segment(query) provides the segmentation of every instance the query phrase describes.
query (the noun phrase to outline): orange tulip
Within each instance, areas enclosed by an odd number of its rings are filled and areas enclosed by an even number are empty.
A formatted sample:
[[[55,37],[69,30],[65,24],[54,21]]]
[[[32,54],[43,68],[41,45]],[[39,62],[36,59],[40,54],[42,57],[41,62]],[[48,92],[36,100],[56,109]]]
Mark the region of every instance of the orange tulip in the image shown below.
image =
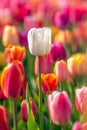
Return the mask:
[[[9,45],[5,50],[5,56],[8,63],[14,60],[18,60],[23,62],[26,55],[26,52],[25,47],[17,46]]]
[[[41,74],[41,78],[42,88],[42,92],[45,93],[51,93],[52,92],[57,88],[58,82],[57,76],[54,74],[51,73],[47,74]],[[38,85],[38,79],[37,77],[36,82]]]
[[[14,61],[12,62],[5,67],[2,73],[1,78],[1,88],[3,92],[3,93],[7,98],[16,99],[20,98],[24,96],[25,96],[26,90],[26,81],[24,69],[22,62],[18,61]]]

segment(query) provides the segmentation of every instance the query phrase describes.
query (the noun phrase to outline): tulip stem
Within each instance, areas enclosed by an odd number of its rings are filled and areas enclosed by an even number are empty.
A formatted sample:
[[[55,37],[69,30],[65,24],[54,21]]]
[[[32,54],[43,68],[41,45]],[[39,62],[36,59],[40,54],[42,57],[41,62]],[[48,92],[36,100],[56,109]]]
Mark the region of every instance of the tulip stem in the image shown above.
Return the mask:
[[[64,125],[62,125],[62,130],[64,130]]]
[[[62,92],[62,83],[60,83],[60,92]]]
[[[16,101],[14,100],[12,101],[13,109],[13,118],[14,126],[14,130],[18,130],[17,119],[17,114]]]
[[[41,78],[40,65],[40,55],[38,58],[38,71],[39,83],[39,108],[40,112],[39,117],[40,115],[39,119],[40,117],[40,130],[43,130],[43,119],[42,106],[42,91],[41,82]]]
[[[50,118],[50,130],[54,130],[52,128],[52,122]]]

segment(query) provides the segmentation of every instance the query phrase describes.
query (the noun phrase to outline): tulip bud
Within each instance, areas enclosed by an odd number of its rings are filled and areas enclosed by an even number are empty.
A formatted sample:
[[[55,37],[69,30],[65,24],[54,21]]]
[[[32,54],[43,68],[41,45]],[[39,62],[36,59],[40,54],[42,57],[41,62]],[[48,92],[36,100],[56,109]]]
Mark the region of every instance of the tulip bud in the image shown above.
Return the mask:
[[[70,120],[72,109],[72,104],[66,92],[64,91],[61,92],[55,91],[53,93],[49,95],[47,99],[48,107],[50,118],[54,124],[61,125],[66,123]]]
[[[49,54],[49,53],[51,49],[51,32],[50,28],[44,27],[45,28],[40,28],[38,29],[34,28],[30,29],[30,31],[28,33],[28,41],[30,53],[34,55],[41,56]]]
[[[26,100],[23,100],[21,104],[21,111],[20,109],[21,119],[26,122],[27,122],[28,118],[28,112],[27,108],[28,110]]]
[[[1,88],[3,92],[3,93],[7,98],[16,99],[20,98],[24,96],[25,96],[26,90],[26,81],[24,69],[22,62],[18,61],[14,61],[12,62],[5,67],[2,73],[1,78]]]
[[[82,127],[79,121],[76,121],[73,125],[73,126],[72,130],[82,130]],[[85,130],[86,130],[86,129],[85,128]]]
[[[26,53],[25,47],[18,46],[14,46],[10,45],[5,49],[5,56],[8,63],[13,61],[14,60],[18,60],[23,62],[25,57]]]
[[[67,65],[65,61],[61,60],[62,61],[57,61],[54,67],[54,73],[57,75],[59,82],[63,82],[67,80],[68,78],[68,72]]]
[[[28,109],[26,100],[23,100],[21,106],[21,110],[20,111],[21,117],[23,121],[27,122],[28,118]],[[33,100],[31,98],[29,99],[32,110],[32,111],[34,115],[35,120],[36,118],[36,106]]]
[[[87,117],[87,86],[85,86],[79,89],[76,89],[76,93],[75,100],[77,111]]]
[[[66,52],[64,47],[62,43],[53,43],[51,49],[51,57],[52,61],[56,62],[57,60],[61,60],[61,59],[65,60],[66,58]]]
[[[9,117],[7,109],[3,106],[0,105],[0,130],[10,130],[9,119]]]
[[[51,73],[51,60],[50,55],[45,55],[47,56],[41,56],[40,59],[40,67],[41,73]],[[38,76],[38,56],[36,56],[35,61],[35,65],[34,63],[35,68],[34,68],[36,76],[37,74]],[[43,68],[43,66],[44,66],[44,67]]]
[[[51,74],[41,74],[41,78],[42,88],[42,92],[45,93],[51,93],[57,88],[58,82],[57,76],[55,74],[49,73]],[[38,77],[36,80],[37,86],[38,84]]]
[[[5,47],[10,44],[16,45],[19,44],[19,40],[17,30],[15,26],[12,26],[8,25],[6,26],[5,27],[3,32],[2,41],[2,42]]]

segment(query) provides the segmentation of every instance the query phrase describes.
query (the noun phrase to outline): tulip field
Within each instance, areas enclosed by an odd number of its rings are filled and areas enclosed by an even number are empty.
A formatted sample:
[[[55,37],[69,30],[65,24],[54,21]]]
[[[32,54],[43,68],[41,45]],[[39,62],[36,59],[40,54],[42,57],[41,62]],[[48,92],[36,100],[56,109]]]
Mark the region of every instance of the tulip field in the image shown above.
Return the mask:
[[[85,0],[0,0],[0,130],[87,130],[87,1]]]

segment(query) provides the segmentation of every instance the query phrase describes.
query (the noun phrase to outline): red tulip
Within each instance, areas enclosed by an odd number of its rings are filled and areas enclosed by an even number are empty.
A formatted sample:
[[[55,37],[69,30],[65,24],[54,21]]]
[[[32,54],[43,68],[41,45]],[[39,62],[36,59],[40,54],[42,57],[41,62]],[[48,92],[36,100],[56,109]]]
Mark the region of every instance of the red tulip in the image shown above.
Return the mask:
[[[25,96],[26,90],[26,81],[24,69],[22,62],[18,61],[14,61],[12,62],[5,67],[2,73],[1,78],[1,88],[5,96],[8,98],[14,99],[18,99],[24,96]]]
[[[28,118],[28,109],[26,100],[23,100],[21,106],[21,110],[20,111],[22,120],[26,122],[27,122]],[[36,106],[33,100],[31,98],[29,99],[32,110],[35,120],[36,118]]]
[[[3,106],[0,105],[0,130],[10,130],[9,119],[9,117],[7,109]]]

